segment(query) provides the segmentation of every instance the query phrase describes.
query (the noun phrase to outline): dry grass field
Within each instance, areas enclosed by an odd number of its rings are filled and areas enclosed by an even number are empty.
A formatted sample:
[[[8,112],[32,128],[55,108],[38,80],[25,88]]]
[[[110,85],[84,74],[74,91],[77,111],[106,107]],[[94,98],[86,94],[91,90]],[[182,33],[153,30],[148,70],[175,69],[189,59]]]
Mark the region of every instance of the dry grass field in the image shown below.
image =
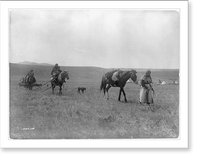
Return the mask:
[[[179,85],[158,85],[154,84],[154,89],[156,92],[155,101],[155,105],[151,108],[139,104],[139,94],[140,86],[133,83],[128,83],[125,87],[128,103],[125,103],[122,95],[120,103],[118,99],[119,88],[111,88],[109,91],[110,95],[110,99],[106,100],[103,95],[99,90],[102,74],[108,71],[108,69],[89,67],[61,67],[61,69],[68,69],[70,79],[64,84],[63,93],[62,97],[58,95],[58,88],[56,88],[54,96],[49,89],[43,92],[39,89],[31,91],[25,88],[18,86],[19,80],[30,68],[34,70],[37,82],[42,84],[46,82],[50,79],[50,72],[53,66],[46,66],[10,64],[10,137],[13,139],[114,139],[149,138],[177,138],[179,135]],[[152,70],[153,81],[156,83],[158,79],[169,81],[176,80],[179,70]],[[81,94],[77,92],[77,87],[85,87],[86,89],[85,93]],[[141,69],[138,73],[138,80],[144,72]],[[47,88],[46,84],[42,89]]]

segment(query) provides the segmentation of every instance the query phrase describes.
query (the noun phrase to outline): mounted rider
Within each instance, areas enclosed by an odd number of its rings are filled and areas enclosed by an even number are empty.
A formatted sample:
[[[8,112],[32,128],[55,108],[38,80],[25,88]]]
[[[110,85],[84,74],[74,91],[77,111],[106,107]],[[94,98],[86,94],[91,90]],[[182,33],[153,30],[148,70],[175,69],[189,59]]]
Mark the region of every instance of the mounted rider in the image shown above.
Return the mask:
[[[51,72],[51,79],[52,81],[56,81],[57,80],[59,75],[62,71],[60,68],[60,66],[56,63]],[[65,81],[64,80],[64,82],[65,82]]]
[[[27,83],[29,79],[29,77],[34,76],[34,71],[32,70],[30,70],[27,74],[24,79],[25,81],[25,83]]]

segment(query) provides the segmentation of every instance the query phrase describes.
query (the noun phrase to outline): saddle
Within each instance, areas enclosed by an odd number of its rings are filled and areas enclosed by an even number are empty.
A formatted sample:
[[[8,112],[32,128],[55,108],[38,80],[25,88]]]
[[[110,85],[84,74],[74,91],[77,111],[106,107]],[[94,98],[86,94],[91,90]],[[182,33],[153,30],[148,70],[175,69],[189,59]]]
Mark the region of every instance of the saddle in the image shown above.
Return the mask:
[[[63,72],[54,72],[52,76],[51,77],[51,81],[58,82],[59,77],[61,80],[61,73]],[[66,82],[64,78],[63,82]]]

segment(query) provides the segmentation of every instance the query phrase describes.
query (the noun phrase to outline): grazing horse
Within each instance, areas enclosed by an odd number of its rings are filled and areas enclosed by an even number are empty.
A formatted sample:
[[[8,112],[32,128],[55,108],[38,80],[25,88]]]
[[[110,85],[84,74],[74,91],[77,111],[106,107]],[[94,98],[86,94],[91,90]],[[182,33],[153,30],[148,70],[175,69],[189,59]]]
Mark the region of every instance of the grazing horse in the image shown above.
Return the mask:
[[[54,94],[54,90],[55,86],[59,86],[60,87],[59,94],[62,94],[62,86],[65,81],[65,78],[69,79],[68,72],[66,71],[61,71],[63,72],[59,73],[58,78],[56,80],[52,80],[51,82],[52,90],[52,94]]]
[[[33,84],[36,83],[36,80],[34,76],[32,75],[28,77],[27,80],[26,85],[27,83],[27,88],[30,90],[32,90]]]
[[[137,74],[136,70],[126,71],[121,71],[120,75],[119,76],[119,80],[117,84],[118,85],[114,85],[114,83],[112,79],[112,75],[118,70],[112,70],[114,71],[107,72],[107,73],[103,75],[100,88],[100,92],[103,88],[104,95],[104,97],[107,91],[107,99],[109,99],[109,97],[108,90],[112,87],[118,87],[120,88],[118,100],[120,101],[121,96],[121,92],[122,92],[124,96],[125,102],[127,102],[125,90],[124,92],[124,86],[125,86],[128,79],[130,78],[137,84],[138,84],[137,79]]]

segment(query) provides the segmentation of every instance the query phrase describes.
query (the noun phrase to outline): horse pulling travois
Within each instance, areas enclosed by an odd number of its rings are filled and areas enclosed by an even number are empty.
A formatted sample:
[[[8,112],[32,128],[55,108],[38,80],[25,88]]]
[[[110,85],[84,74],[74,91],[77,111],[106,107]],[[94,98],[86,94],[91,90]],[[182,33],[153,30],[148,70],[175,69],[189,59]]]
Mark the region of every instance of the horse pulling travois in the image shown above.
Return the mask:
[[[42,84],[37,84],[36,81],[36,77],[35,79],[33,70],[30,70],[26,76],[21,78],[20,81],[21,82],[17,85],[22,86],[28,88],[30,90],[32,90],[32,88],[38,86],[42,86]]]

